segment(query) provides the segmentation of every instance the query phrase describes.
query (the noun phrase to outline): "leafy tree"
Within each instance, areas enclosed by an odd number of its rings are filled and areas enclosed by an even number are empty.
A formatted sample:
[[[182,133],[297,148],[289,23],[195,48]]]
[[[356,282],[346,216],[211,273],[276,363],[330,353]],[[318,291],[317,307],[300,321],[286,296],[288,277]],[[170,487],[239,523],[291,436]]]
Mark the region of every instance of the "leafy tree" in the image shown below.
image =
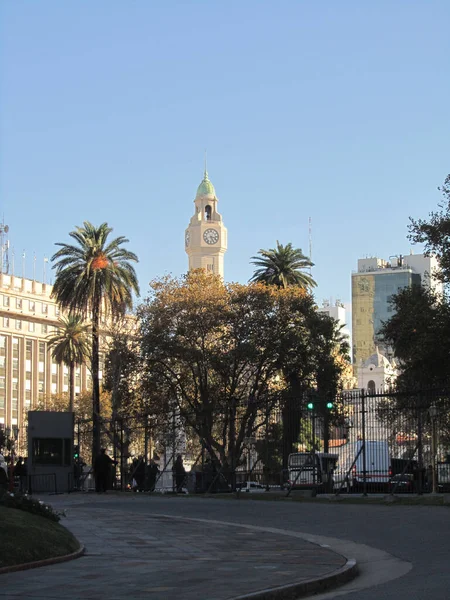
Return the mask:
[[[392,346],[401,371],[396,382],[398,390],[416,390],[420,388],[442,387],[449,384],[448,366],[450,362],[450,306],[447,298],[432,291],[422,286],[413,286],[401,290],[393,297],[392,302],[395,313],[388,321],[383,324],[380,334],[382,340]]]
[[[100,403],[99,364],[100,323],[102,312],[113,318],[124,315],[126,309],[132,308],[132,292],[139,293],[139,289],[136,274],[131,262],[137,262],[137,256],[121,246],[129,240],[122,236],[109,241],[108,237],[113,230],[105,222],[97,228],[86,220],[82,227],[78,227],[68,235],[75,240],[76,245],[57,243],[60,248],[52,257],[53,266],[56,270],[56,278],[52,293],[57,302],[72,314],[80,314],[84,317],[90,316],[92,320],[92,336],[91,369],[93,381],[92,400],[93,437],[92,452],[94,457],[100,452],[100,430],[99,425]]]
[[[92,397],[91,392],[85,391],[75,396],[73,410],[75,417],[75,443],[79,443],[80,447],[80,453],[83,459],[89,462],[89,450],[91,446],[92,434]],[[68,410],[70,401],[69,393],[52,394],[37,402],[32,410],[64,412]],[[101,393],[101,404],[100,422],[103,426],[100,428],[101,432],[101,442],[104,446],[108,446],[111,442],[108,425],[111,418],[111,393],[103,391]]]
[[[295,249],[290,242],[285,247],[277,241],[277,248],[266,250],[261,249],[258,253],[260,256],[253,256],[251,263],[257,267],[251,281],[274,285],[280,288],[285,288],[291,285],[299,286],[306,289],[315,287],[316,283],[312,277],[303,271],[314,264],[302,253],[301,249]]]
[[[152,283],[152,295],[138,311],[142,325],[141,349],[144,362],[143,383],[150,410],[162,406],[169,412],[176,406],[185,422],[204,442],[213,459],[233,469],[240,463],[245,440],[255,437],[256,432],[267,422],[267,412],[283,403],[283,397],[293,388],[287,377],[295,372],[299,393],[315,383],[315,358],[311,353],[314,317],[318,315],[313,298],[303,289],[294,285],[285,289],[256,283],[248,285],[224,284],[219,277],[208,275],[201,271],[191,271],[183,280],[169,278]],[[300,406],[303,401],[302,394],[298,393],[295,400]],[[293,439],[298,440],[300,424]]]
[[[450,282],[450,173],[446,178],[442,188],[438,188],[442,193],[444,199],[439,206],[440,210],[430,213],[428,221],[421,219],[417,220],[410,218],[409,233],[409,239],[415,243],[420,243],[425,245],[425,253],[429,255],[434,255],[438,258],[440,265],[440,271],[434,274],[430,274],[447,284]]]
[[[103,385],[104,389],[111,392],[112,402],[113,418],[142,414],[144,409],[140,392],[140,352],[137,327],[137,321],[133,318],[115,323],[108,334],[108,338]]]
[[[80,314],[70,314],[66,317],[59,318],[59,325],[56,334],[48,339],[48,346],[52,349],[52,355],[57,362],[66,364],[69,368],[69,411],[73,412],[75,392],[75,368],[76,364],[82,365],[89,355],[89,348],[87,338],[87,333],[90,328],[83,320]]]

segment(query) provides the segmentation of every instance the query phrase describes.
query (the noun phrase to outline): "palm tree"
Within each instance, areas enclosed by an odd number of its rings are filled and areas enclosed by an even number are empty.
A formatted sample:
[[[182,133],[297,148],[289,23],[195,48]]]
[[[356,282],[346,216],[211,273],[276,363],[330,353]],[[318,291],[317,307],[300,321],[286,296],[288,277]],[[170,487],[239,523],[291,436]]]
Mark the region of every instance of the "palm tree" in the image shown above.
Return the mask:
[[[251,280],[254,282],[261,282],[283,288],[293,285],[305,288],[311,288],[316,286],[316,283],[312,277],[304,272],[304,269],[312,267],[313,263],[303,254],[301,249],[297,249],[293,248],[291,242],[284,246],[277,241],[277,246],[275,249],[261,250],[257,253],[261,256],[253,256],[251,262],[257,267]]]
[[[57,243],[61,248],[54,254],[51,260],[55,261],[56,276],[52,294],[61,307],[73,314],[81,313],[83,317],[92,317],[92,337],[91,368],[93,384],[93,438],[92,455],[94,460],[100,451],[100,400],[99,367],[100,321],[102,312],[112,318],[123,315],[127,309],[132,307],[132,293],[140,294],[135,270],[130,261],[138,262],[137,256],[120,246],[130,240],[122,236],[108,242],[108,237],[112,230],[105,222],[97,228],[86,220],[82,227],[78,227],[68,235],[75,240],[76,245]]]
[[[83,363],[89,354],[89,349],[87,337],[87,333],[90,328],[83,320],[80,314],[71,314],[60,319],[60,325],[55,335],[48,340],[49,347],[52,348],[52,355],[56,362],[66,364],[69,368],[69,411],[73,412],[74,405],[75,381],[75,365]]]

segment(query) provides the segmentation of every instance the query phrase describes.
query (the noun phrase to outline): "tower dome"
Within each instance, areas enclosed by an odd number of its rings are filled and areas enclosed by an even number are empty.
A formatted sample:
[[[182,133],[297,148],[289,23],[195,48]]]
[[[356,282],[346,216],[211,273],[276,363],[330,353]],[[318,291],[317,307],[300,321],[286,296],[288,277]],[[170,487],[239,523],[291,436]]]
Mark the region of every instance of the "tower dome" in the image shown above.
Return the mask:
[[[197,189],[196,197],[210,196],[216,199],[215,189],[208,176],[208,173],[205,168],[203,179]]]

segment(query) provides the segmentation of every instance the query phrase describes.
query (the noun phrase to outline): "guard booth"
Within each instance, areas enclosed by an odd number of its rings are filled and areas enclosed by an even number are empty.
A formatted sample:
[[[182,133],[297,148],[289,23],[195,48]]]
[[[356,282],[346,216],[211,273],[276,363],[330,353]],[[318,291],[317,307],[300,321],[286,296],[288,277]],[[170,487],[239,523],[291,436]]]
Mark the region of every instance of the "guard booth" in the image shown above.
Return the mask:
[[[40,411],[28,411],[28,459],[27,463],[28,489],[30,493],[44,492],[49,493],[60,493],[69,492],[73,487],[73,449],[74,413],[70,412]]]

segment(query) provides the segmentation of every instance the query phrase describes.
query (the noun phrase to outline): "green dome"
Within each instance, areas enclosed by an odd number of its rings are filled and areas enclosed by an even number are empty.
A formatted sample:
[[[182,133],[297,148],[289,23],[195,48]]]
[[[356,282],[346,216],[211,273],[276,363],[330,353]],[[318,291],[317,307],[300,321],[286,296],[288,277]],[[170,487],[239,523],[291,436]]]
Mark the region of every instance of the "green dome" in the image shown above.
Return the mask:
[[[213,185],[209,179],[207,171],[205,169],[204,176],[204,177],[202,181],[198,187],[196,197],[202,196],[211,195],[215,198],[215,190]]]

